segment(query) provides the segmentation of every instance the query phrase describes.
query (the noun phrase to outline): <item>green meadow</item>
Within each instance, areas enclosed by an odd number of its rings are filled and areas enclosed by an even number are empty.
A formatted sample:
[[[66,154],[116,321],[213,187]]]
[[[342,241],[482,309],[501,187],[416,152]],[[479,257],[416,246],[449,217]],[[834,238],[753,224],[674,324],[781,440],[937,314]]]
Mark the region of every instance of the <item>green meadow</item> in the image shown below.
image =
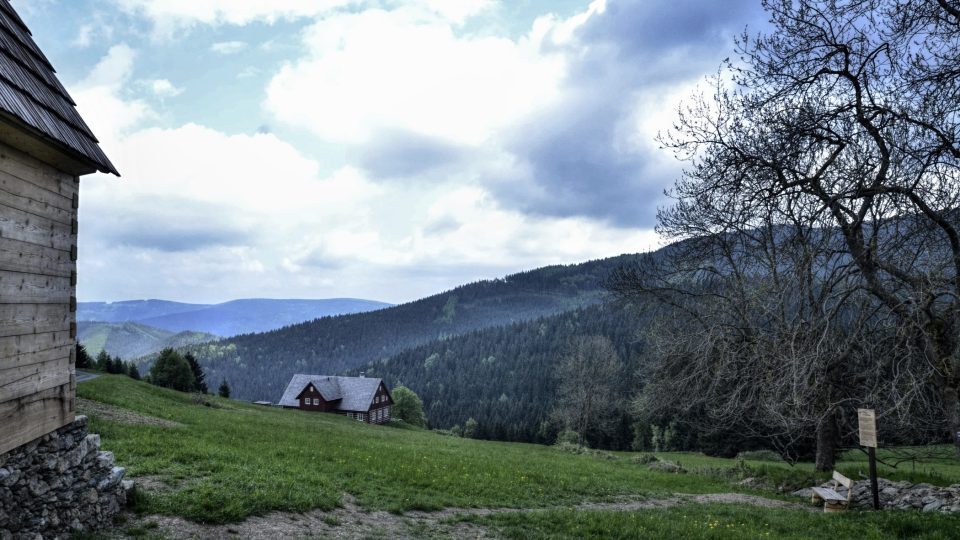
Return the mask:
[[[802,485],[825,478],[806,464],[794,466],[760,459],[728,460],[687,453],[657,454],[686,468],[686,475],[652,471],[628,453],[579,455],[544,446],[463,439],[422,430],[364,424],[339,416],[263,407],[211,396],[198,397],[155,387],[120,376],[105,375],[77,386],[80,397],[116,407],[128,416],[91,414],[91,431],[100,434],[104,445],[142,486],[134,506],[138,513],[177,515],[201,523],[224,524],[275,511],[329,510],[338,507],[347,493],[364,509],[395,512],[457,508],[543,509],[466,518],[512,538],[634,538],[656,529],[666,538],[791,537],[783,532],[799,526],[803,537],[838,534],[844,536],[861,529],[863,538],[899,537],[946,538],[938,533],[960,534],[960,517],[888,512],[882,514],[853,512],[843,516],[740,505],[684,505],[668,509],[625,512],[558,510],[587,502],[640,501],[684,494],[741,492],[803,502],[777,492],[740,487],[739,481],[747,477],[761,478],[770,486]],[[882,471],[883,476],[944,484],[960,482],[960,462],[946,457],[939,463]],[[840,469],[856,478],[866,464],[853,452]],[[135,423],[139,415],[167,420],[165,426]]]

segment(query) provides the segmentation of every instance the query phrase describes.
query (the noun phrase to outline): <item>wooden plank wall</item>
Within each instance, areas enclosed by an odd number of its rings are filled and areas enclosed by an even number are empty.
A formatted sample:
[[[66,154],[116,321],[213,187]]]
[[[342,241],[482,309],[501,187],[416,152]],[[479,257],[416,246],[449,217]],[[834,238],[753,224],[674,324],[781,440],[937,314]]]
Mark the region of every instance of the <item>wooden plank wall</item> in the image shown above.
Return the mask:
[[[75,412],[75,291],[76,281],[78,178],[60,171],[8,146],[0,144],[0,454],[36,439],[73,421]]]

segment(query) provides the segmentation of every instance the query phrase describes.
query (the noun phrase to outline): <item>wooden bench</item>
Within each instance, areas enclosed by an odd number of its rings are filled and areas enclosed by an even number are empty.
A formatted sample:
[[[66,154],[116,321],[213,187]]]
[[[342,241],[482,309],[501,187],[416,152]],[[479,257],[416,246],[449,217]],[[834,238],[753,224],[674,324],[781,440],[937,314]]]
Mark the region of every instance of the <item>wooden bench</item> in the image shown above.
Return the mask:
[[[849,508],[852,498],[854,481],[846,477],[838,472],[834,471],[832,478],[834,482],[833,490],[829,488],[815,487],[811,488],[813,492],[811,498],[813,503],[817,503],[822,499],[824,502],[824,512],[842,512]],[[842,496],[836,491],[842,484],[847,490],[846,498]]]

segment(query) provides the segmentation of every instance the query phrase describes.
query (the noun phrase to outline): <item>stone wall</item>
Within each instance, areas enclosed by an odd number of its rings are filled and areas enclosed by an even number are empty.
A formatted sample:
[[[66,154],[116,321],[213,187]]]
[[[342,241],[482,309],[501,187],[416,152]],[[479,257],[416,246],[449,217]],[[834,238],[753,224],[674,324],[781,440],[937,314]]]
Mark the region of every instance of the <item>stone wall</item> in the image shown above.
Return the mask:
[[[76,421],[58,430],[0,456],[0,540],[28,538],[34,540],[39,537],[45,539],[68,538],[74,530],[96,530],[110,525],[113,517],[124,507],[126,500],[124,469],[115,466],[113,453],[100,451],[100,436],[88,434],[86,416],[78,416]]]

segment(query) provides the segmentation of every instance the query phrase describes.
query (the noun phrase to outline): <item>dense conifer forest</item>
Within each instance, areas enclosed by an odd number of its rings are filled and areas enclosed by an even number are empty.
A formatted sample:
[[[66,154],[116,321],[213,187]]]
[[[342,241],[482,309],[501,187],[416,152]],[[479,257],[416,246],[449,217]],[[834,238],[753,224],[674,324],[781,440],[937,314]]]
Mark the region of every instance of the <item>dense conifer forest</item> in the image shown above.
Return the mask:
[[[609,295],[603,286],[615,268],[636,260],[641,255],[623,255],[616,257],[572,265],[551,266],[496,279],[461,286],[447,292],[406,304],[372,312],[323,318],[265,333],[243,335],[219,341],[186,347],[182,351],[194,353],[212,380],[227,380],[234,396],[240,399],[277,401],[291,376],[296,373],[334,374],[385,360],[408,349],[482,329],[506,325],[575,310],[600,303]]]
[[[557,367],[573,336],[604,336],[611,340],[625,366],[612,395],[604,397],[616,404],[616,426],[609,435],[587,433],[590,446],[621,449],[630,448],[634,435],[628,408],[637,388],[642,346],[639,332],[644,310],[628,305],[610,302],[551,316],[505,326],[486,329],[444,340],[440,340],[405,351],[388,360],[356,371],[383,378],[392,386],[402,384],[411,388],[422,398],[431,427],[442,428],[463,427],[471,417],[477,422],[473,437],[501,440],[547,443],[553,443],[560,427],[551,418],[558,386]]]

